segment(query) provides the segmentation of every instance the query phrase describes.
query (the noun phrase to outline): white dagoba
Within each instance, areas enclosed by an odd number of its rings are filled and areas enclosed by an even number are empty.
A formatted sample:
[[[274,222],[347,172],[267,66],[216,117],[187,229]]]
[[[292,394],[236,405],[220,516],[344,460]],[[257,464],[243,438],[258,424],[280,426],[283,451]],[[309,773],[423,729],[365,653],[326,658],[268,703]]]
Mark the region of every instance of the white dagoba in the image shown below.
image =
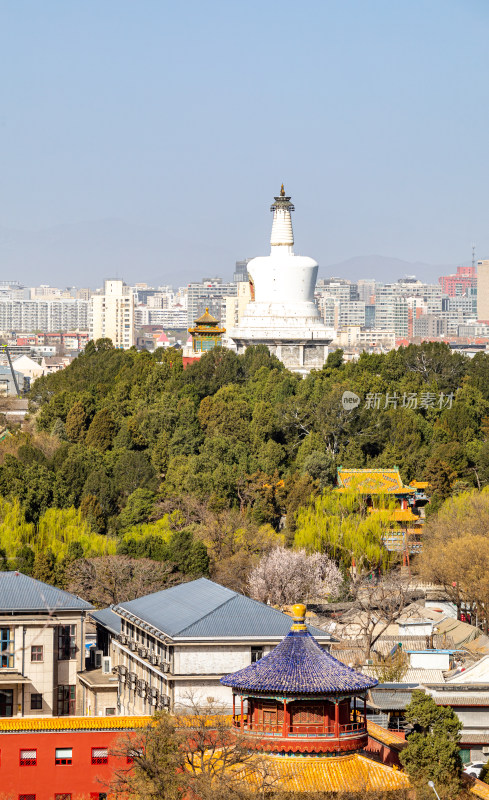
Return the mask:
[[[247,305],[238,328],[229,330],[229,337],[235,342],[238,353],[243,353],[249,345],[265,344],[290,370],[305,374],[312,369],[321,369],[328,355],[328,346],[335,337],[335,331],[325,326],[313,298],[319,265],[311,258],[294,254],[293,248],[294,242],[291,216],[294,206],[287,197],[282,183],[280,196],[275,197],[270,209],[273,213],[270,256],[253,258],[248,264],[248,270],[252,283],[252,301]]]

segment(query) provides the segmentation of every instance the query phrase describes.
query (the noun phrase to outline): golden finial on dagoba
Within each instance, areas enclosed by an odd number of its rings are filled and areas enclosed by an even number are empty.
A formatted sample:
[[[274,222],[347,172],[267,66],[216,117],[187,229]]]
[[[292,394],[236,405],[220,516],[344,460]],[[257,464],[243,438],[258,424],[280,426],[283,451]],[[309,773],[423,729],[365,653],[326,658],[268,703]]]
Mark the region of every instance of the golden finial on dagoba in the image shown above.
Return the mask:
[[[281,187],[280,196],[283,197],[285,196],[284,184],[282,182]]]

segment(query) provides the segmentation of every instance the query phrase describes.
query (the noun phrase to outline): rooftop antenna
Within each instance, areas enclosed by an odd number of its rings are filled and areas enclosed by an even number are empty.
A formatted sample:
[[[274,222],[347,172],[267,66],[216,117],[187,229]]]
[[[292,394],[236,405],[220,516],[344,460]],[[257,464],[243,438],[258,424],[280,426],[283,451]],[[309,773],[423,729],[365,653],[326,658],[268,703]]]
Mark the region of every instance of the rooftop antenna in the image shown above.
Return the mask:
[[[475,253],[476,247],[474,243],[472,246],[472,268],[475,269],[476,264],[476,260]]]

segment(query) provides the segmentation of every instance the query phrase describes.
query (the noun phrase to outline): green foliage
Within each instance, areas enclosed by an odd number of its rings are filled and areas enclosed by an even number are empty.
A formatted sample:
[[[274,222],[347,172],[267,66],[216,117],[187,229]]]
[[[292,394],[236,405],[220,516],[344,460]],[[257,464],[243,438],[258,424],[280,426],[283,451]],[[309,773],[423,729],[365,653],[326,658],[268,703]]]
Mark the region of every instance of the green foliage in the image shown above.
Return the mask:
[[[378,568],[386,568],[389,564],[389,553],[383,546],[383,537],[392,525],[390,520],[392,505],[387,498],[378,498],[379,508],[372,511],[367,507],[364,496],[353,490],[342,492],[327,489],[307,506],[298,510],[294,545],[298,548],[305,548],[309,553],[317,550],[325,553],[348,568],[354,565],[359,574]]]
[[[349,567],[353,559],[360,569],[389,566],[380,541],[388,525],[381,514],[367,515],[358,499],[348,506],[328,490],[335,484],[337,467],[399,467],[403,481],[431,480],[434,494],[428,515],[460,489],[489,486],[489,356],[480,353],[471,361],[438,342],[403,348],[381,355],[362,354],[357,362],[343,363],[340,350],[330,354],[323,369],[311,372],[304,380],[290,373],[264,346],[250,347],[241,357],[226,349],[214,349],[183,371],[181,352],[171,349],[153,353],[117,350],[106,339],[88,343],[84,353],[63,370],[35,381],[29,397],[38,432],[0,445],[0,497],[18,506],[23,522],[37,528],[47,510],[82,510],[81,520],[94,534],[119,534],[118,546],[127,546],[126,532],[141,546],[134,529],[185,504],[240,516],[238,527],[250,532],[271,524],[277,533],[286,518],[286,539],[312,550],[319,548]],[[244,544],[239,552],[234,545],[227,550],[222,568],[211,549],[211,574],[238,586],[250,567]],[[454,394],[453,408],[433,406],[402,407],[402,396],[428,392]],[[367,408],[365,395],[375,392],[400,398],[398,407]],[[206,514],[189,515],[183,527],[206,542]],[[153,532],[143,548],[162,558],[162,536]],[[356,409],[344,410],[341,400],[344,390],[357,393],[362,400]],[[5,546],[9,562],[28,541],[14,535],[13,547]]]
[[[96,413],[88,429],[86,436],[86,442],[87,446],[96,448],[104,452],[111,447],[115,434],[116,429],[113,417],[109,409],[105,408]]]
[[[460,733],[462,726],[454,711],[449,707],[437,706],[432,697],[419,690],[414,690],[405,713],[406,719],[414,725],[414,732],[409,735],[406,748],[400,753],[400,760],[415,787],[423,789],[429,780],[433,781],[442,800],[456,800],[462,788],[462,765],[459,752]]]

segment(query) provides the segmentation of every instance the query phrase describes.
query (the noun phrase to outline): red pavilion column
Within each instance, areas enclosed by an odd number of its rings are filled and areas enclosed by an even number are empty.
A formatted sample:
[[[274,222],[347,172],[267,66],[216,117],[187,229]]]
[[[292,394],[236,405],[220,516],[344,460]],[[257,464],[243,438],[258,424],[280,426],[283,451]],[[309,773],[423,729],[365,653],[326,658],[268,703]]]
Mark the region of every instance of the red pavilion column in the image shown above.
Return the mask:
[[[366,729],[367,723],[367,699],[365,695],[364,700],[364,726]]]
[[[340,733],[339,714],[339,704],[338,700],[335,700],[335,725],[334,732],[335,738],[339,738]]]
[[[244,728],[244,699],[242,694],[241,696],[241,720],[240,725],[242,731]]]
[[[235,695],[233,691],[233,725],[236,726],[236,717],[235,700]]]
[[[283,723],[282,735],[284,738],[288,738],[290,714],[288,708],[286,698],[284,698]]]

